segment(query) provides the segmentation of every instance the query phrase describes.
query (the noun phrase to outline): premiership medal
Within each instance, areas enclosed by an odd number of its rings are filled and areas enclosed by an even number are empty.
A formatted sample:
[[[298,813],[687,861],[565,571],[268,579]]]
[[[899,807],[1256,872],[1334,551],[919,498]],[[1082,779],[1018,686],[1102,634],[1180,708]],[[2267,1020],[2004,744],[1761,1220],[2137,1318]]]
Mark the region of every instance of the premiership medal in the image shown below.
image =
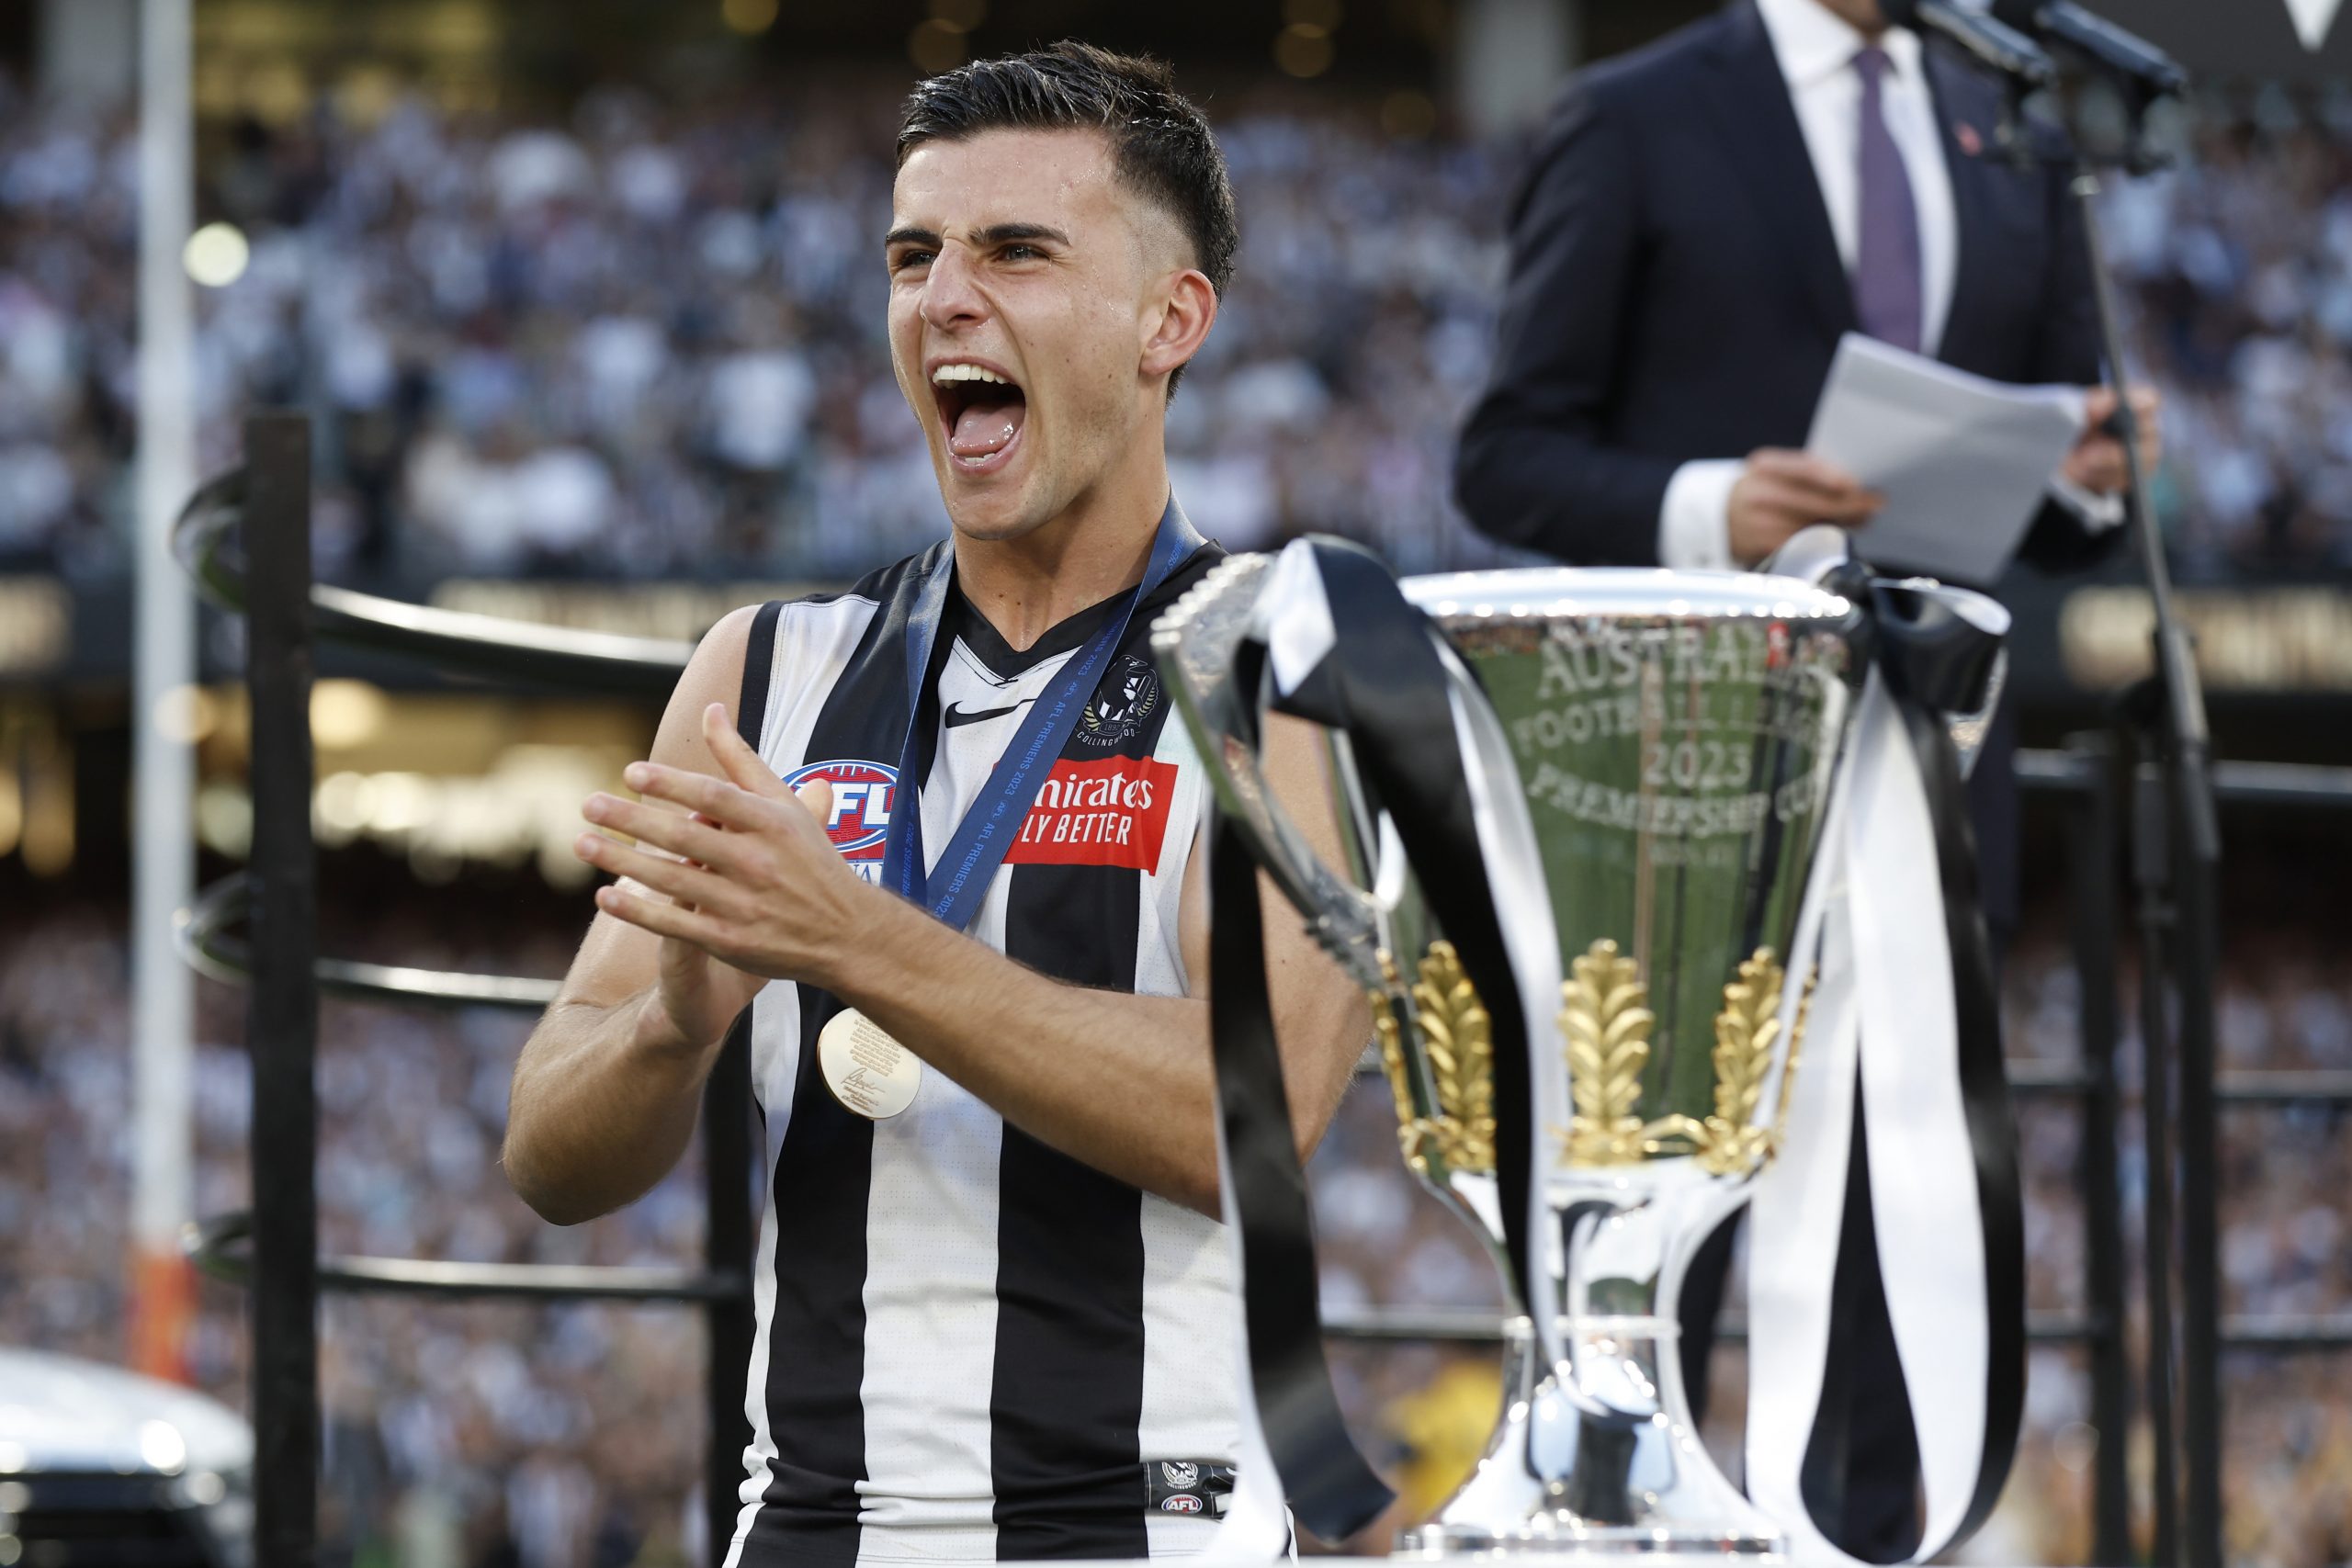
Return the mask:
[[[819,1062],[827,1089],[844,1108],[871,1121],[881,1121],[899,1114],[913,1101],[922,1082],[922,1062],[858,1010],[842,1010],[821,1028],[818,1041]]]

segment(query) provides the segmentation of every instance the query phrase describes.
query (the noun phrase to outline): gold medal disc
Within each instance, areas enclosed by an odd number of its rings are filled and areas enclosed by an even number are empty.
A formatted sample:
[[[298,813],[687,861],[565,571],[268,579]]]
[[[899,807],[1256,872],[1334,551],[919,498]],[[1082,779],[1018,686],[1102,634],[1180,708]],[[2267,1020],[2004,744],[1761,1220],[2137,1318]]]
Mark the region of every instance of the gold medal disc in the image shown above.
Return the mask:
[[[820,1032],[818,1045],[820,1070],[827,1087],[837,1100],[852,1112],[876,1122],[895,1116],[910,1105],[922,1083],[922,1061],[857,1010],[844,1010],[830,1020]]]

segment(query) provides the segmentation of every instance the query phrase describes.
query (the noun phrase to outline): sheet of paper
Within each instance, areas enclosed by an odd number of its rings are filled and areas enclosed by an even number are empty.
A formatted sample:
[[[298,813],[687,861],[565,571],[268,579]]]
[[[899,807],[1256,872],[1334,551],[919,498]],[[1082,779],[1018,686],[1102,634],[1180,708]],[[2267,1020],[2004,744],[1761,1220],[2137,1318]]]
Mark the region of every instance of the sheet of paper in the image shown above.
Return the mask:
[[[1963,583],[1983,584],[1997,580],[2012,559],[2060,464],[2084,425],[2083,393],[2071,386],[2014,386],[1980,378],[1854,333],[1843,336],[1815,416],[1807,450],[1845,468],[1888,498],[1883,511],[1855,536],[1858,553],[1881,570],[1920,573]]]

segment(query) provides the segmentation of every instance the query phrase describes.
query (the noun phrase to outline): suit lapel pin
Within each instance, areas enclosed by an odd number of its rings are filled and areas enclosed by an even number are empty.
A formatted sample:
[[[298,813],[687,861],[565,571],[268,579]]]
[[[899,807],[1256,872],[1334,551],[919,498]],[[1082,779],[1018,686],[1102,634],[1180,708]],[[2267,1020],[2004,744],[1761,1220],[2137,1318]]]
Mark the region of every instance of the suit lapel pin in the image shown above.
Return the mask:
[[[1966,156],[1974,157],[1981,155],[1983,149],[1983,141],[1979,133],[1973,126],[1966,122],[1958,122],[1955,127],[1955,135],[1958,145]]]

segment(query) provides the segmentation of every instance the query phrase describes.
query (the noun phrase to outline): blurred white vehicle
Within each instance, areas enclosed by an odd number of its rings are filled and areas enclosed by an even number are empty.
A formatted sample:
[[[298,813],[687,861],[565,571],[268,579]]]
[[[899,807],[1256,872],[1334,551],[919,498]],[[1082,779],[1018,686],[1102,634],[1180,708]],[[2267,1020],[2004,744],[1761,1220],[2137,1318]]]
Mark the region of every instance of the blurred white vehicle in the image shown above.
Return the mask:
[[[59,1354],[0,1346],[0,1568],[247,1568],[251,1562],[253,1433],[245,1419],[218,1401],[172,1383]]]

